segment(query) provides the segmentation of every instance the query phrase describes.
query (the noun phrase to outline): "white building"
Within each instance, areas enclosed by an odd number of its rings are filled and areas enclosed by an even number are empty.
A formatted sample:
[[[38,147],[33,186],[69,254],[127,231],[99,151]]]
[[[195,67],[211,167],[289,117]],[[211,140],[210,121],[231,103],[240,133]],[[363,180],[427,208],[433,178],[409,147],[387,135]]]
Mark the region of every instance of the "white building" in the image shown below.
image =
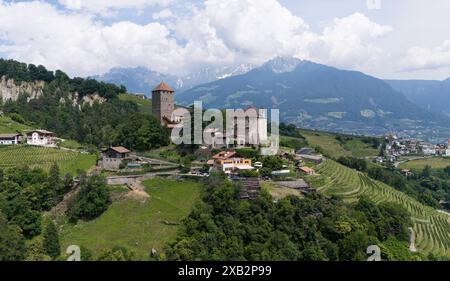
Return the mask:
[[[423,153],[426,155],[435,155],[436,153],[436,146],[432,145],[424,145],[422,148]]]
[[[35,130],[27,133],[27,144],[37,146],[55,146],[54,138],[54,134],[52,132],[44,130]]]
[[[260,146],[268,141],[268,135],[267,131],[268,127],[267,122],[268,122],[267,113],[267,109],[258,109],[254,107],[250,107],[245,113],[254,114],[257,118],[251,117],[247,117],[245,120],[245,132],[240,132],[236,127],[234,134],[236,142],[236,147],[243,147],[252,145],[256,146]]]
[[[448,157],[450,157],[450,137],[448,140],[448,144],[445,156]]]
[[[22,135],[20,134],[0,134],[0,145],[17,145],[21,141]]]

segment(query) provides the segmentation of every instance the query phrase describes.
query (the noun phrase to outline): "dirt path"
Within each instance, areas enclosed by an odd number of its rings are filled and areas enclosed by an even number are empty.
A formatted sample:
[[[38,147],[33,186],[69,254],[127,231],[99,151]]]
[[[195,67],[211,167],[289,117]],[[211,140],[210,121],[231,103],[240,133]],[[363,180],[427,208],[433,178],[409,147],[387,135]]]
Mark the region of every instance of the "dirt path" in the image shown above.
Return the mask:
[[[74,185],[74,186],[69,192],[65,194],[61,202],[60,202],[49,211],[45,214],[52,216],[64,213],[67,211],[69,202],[74,198],[79,191],[79,185],[78,183]]]
[[[414,253],[417,252],[416,246],[415,245],[416,235],[412,227],[407,228],[409,229],[411,233],[410,240],[410,245],[409,250]]]

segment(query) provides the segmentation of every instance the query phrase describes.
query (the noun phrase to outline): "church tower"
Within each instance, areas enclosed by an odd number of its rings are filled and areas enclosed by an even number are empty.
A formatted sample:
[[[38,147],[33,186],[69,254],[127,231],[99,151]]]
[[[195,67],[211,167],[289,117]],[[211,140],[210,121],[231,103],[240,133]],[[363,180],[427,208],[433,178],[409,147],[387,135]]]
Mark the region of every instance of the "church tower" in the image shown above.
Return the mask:
[[[162,124],[166,124],[166,125],[172,121],[172,114],[174,110],[174,94],[175,92],[170,86],[163,82],[162,82],[152,90],[152,111],[154,116],[160,120]]]

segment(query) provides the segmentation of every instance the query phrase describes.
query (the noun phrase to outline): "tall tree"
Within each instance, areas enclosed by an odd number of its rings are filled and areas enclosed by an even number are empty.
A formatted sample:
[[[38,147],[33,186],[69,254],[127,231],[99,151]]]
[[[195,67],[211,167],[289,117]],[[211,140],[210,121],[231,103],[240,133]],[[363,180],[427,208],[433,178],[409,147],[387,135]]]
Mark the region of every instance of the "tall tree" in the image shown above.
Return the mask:
[[[54,259],[59,256],[61,251],[58,232],[56,226],[52,220],[48,220],[45,227],[43,235],[43,246],[47,254]]]
[[[21,229],[17,226],[8,224],[7,218],[4,214],[0,212],[0,261],[18,261],[23,259],[25,254],[25,240],[21,232]]]

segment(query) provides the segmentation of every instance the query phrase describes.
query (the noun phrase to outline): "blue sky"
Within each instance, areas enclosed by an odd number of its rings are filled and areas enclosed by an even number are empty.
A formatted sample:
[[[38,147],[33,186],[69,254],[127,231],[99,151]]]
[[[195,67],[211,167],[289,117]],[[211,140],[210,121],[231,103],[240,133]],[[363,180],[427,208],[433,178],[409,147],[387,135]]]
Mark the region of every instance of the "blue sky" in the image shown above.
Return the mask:
[[[82,0],[10,1],[0,0],[0,56],[30,63],[43,64],[52,69],[61,69],[72,75],[86,76],[103,73],[116,66],[127,67],[143,66],[164,73],[183,74],[205,67],[245,63],[260,64],[276,56],[293,56],[347,69],[358,70],[381,78],[404,79],[444,79],[450,77],[450,16],[450,0],[339,0],[189,0]]]

